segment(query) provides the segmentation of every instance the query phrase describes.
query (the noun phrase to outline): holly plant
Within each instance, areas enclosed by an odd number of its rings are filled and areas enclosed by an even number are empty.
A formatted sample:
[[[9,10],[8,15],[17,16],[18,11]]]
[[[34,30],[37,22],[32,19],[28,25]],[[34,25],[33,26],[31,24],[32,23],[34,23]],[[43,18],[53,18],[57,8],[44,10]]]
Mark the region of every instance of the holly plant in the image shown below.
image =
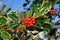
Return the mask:
[[[42,1],[42,3],[40,3],[41,1],[38,0],[38,1],[37,0],[33,1],[33,4],[31,5],[32,6],[31,9],[25,12],[23,12],[24,13],[18,14],[18,12],[14,10],[11,10],[11,8],[9,8],[6,12],[3,12],[4,11],[4,9],[7,6],[5,5],[2,7],[2,10],[0,10],[0,38],[2,40],[3,39],[3,40],[11,40],[12,39],[15,40],[15,37],[17,40],[33,40],[33,35],[31,34],[31,36],[30,37],[26,37],[27,36],[27,33],[26,32],[28,29],[29,31],[33,31],[35,30],[40,32],[40,31],[47,31],[47,32],[50,32],[51,27],[52,28],[51,20],[52,20],[52,16],[55,15],[56,12],[56,10],[52,9],[52,6],[59,1],[59,0],[52,1],[52,0],[44,0],[44,1]],[[36,1],[37,1],[37,2]],[[25,37],[26,37],[26,38]]]

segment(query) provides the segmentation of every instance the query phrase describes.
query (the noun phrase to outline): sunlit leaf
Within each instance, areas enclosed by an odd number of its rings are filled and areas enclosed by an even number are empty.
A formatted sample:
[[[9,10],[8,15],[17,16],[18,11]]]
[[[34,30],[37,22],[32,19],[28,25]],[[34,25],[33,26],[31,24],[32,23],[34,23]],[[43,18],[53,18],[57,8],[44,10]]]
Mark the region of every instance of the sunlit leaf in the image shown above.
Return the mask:
[[[4,31],[1,32],[1,37],[4,39],[8,39],[8,40],[12,37],[11,36],[8,32]]]
[[[6,21],[5,17],[0,17],[0,26],[4,26],[6,24],[7,20]]]
[[[17,12],[15,11],[11,11],[7,13],[8,16],[10,20],[15,21],[19,20],[18,19]]]
[[[32,35],[26,40],[33,40],[33,35]]]
[[[26,17],[28,17],[32,16],[32,10],[30,10],[26,12]]]
[[[50,3],[45,3],[43,6],[36,10],[33,16],[36,18],[37,18],[41,16],[42,16],[42,13],[43,15],[46,11],[46,9],[48,13],[48,9],[46,8],[50,8],[51,4],[50,6]]]

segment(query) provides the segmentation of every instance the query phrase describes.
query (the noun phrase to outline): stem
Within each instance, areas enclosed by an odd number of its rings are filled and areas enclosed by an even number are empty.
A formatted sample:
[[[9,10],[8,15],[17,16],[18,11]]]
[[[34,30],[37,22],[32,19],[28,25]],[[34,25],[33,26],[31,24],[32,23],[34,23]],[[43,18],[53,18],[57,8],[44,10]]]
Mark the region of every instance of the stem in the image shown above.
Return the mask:
[[[23,38],[24,34],[25,33],[23,33],[20,38],[21,40]]]

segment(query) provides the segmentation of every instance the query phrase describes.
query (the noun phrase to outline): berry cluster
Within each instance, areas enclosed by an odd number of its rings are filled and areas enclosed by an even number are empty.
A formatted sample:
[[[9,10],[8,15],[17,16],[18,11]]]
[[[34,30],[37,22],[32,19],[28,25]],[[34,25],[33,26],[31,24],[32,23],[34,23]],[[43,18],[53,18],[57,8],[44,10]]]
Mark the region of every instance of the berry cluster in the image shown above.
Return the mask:
[[[26,18],[28,17],[24,18],[23,22],[24,22],[27,27],[29,27],[34,26],[34,25],[36,21],[34,17]]]
[[[51,15],[52,15],[56,14],[56,10],[52,9],[49,11]]]

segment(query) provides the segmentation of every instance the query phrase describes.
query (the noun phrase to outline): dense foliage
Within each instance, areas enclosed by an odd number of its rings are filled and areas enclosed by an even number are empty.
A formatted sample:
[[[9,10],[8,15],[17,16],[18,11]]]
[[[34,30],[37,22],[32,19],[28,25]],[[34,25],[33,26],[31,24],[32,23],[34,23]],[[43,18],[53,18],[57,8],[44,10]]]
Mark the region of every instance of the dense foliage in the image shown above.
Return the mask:
[[[18,39],[18,40],[21,39],[21,40],[26,40],[24,36],[24,34],[26,36],[27,33],[26,33],[26,30],[33,31],[36,30],[40,32],[40,31],[46,31],[50,33],[50,30],[52,28],[52,23],[51,24],[52,16],[55,15],[56,12],[56,10],[52,9],[52,7],[55,3],[57,3],[59,0],[54,0],[53,2],[52,0],[45,0],[45,1],[35,0],[31,6],[33,7],[31,9],[23,13],[23,14],[19,14],[17,12],[13,10],[13,11],[11,11],[11,8],[8,9],[6,12],[3,12],[4,9],[6,7],[6,5],[3,6],[2,10],[0,10],[0,39],[3,39],[3,40],[10,40],[13,38],[15,40],[14,38]],[[32,40],[33,38],[32,38],[33,36],[32,36],[32,33],[31,36],[27,38],[27,40]],[[18,35],[16,36],[16,35]],[[27,1],[28,2],[28,1]],[[41,3],[40,3],[41,2]],[[14,37],[14,38],[13,37]]]

